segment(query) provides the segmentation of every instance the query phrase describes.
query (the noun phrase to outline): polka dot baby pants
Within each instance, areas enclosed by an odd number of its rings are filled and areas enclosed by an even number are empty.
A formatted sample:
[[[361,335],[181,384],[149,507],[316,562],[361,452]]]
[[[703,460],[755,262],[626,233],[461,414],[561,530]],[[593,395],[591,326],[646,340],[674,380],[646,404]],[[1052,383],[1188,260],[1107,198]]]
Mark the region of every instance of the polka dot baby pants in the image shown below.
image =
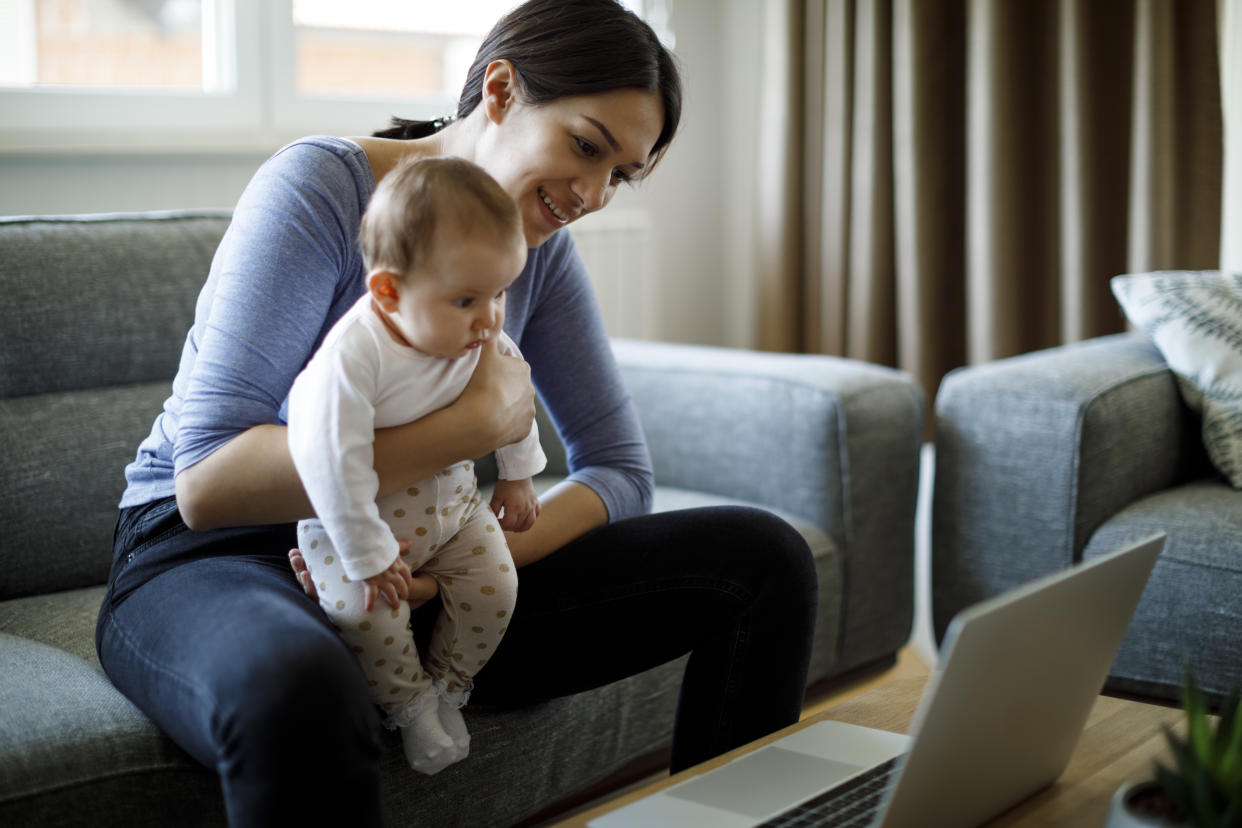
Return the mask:
[[[299,522],[299,544],[318,591],[320,604],[357,656],[370,686],[373,700],[399,722],[399,712],[432,686],[458,707],[466,702],[473,677],[486,662],[501,640],[516,600],[517,578],[504,536],[493,513],[478,492],[472,462],[455,465],[404,490],[376,501],[382,518],[390,525],[396,538],[410,540],[410,548],[403,558],[411,570],[433,574],[439,585],[443,609],[435,625],[427,652],[420,657],[409,628],[410,612],[407,602],[394,610],[380,597],[368,613],[363,608],[363,585],[349,580],[319,520]]]

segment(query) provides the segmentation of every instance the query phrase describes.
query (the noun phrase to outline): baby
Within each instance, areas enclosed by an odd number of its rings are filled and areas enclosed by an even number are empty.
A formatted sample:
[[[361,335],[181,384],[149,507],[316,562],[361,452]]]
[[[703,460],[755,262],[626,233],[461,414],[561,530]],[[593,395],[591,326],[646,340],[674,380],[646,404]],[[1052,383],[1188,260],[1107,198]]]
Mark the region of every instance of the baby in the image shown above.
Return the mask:
[[[468,755],[469,735],[459,709],[467,702],[473,677],[500,643],[516,601],[517,577],[502,530],[526,531],[540,512],[531,478],[547,464],[534,426],[526,439],[496,451],[500,478],[490,505],[481,503],[472,462],[461,462],[376,501],[378,480],[373,461],[374,429],[411,422],[456,400],[471,377],[484,346],[520,355],[503,330],[505,291],[523,269],[527,252],[518,208],[497,183],[479,167],[460,159],[434,158],[404,163],[382,179],[363,217],[360,238],[367,274],[367,292],[334,326],[294,384],[289,394],[288,437],[293,459],[318,519],[299,522],[298,541],[323,608],[360,660],[374,699],[387,713],[385,727],[400,728],[407,760],[416,771],[431,775]],[[443,606],[427,651],[420,656],[409,627],[410,609],[404,600],[389,606],[375,600],[415,570],[431,574],[439,585]],[[398,538],[410,541],[409,551],[399,555]]]

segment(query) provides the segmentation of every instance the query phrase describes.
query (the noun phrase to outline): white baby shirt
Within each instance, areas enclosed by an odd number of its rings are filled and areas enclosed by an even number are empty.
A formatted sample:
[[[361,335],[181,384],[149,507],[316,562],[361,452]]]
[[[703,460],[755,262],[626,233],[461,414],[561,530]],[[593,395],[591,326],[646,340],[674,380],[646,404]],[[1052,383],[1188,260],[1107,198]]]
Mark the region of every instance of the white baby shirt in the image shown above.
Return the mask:
[[[296,379],[289,393],[288,436],[293,461],[316,512],[352,581],[370,577],[384,571],[397,557],[397,542],[377,509],[378,476],[374,470],[374,429],[406,424],[456,401],[472,375],[480,355],[477,349],[458,359],[429,356],[395,341],[370,305],[372,297],[365,293],[327,334],[323,344]],[[547,464],[534,423],[526,439],[495,451],[501,479],[518,480],[536,475]],[[521,356],[515,342],[502,332],[497,343],[502,353]]]

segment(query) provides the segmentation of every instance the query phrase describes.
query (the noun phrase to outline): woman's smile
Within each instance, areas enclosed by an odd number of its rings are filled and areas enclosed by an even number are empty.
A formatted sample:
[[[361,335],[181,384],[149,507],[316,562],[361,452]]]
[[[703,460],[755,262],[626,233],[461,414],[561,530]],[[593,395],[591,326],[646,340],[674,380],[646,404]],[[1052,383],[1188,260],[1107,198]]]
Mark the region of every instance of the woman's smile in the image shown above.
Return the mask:
[[[551,198],[543,187],[539,187],[537,193],[540,199],[552,215],[554,219],[561,223],[567,223],[573,220],[570,216],[565,213]]]
[[[657,94],[634,89],[621,89],[606,93],[568,97],[542,104],[529,104],[516,94],[493,108],[490,124],[504,140],[504,146],[517,148],[502,154],[500,162],[484,165],[519,203],[523,213],[528,248],[537,247],[556,231],[608,204],[620,184],[641,176],[663,124],[663,106]]]

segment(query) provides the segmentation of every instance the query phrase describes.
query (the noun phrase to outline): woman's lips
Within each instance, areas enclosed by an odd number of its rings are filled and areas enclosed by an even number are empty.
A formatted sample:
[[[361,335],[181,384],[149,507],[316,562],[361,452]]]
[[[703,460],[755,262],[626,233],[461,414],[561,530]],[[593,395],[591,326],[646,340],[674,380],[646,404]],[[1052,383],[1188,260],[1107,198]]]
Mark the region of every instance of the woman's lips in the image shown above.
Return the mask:
[[[566,225],[572,218],[561,209],[541,186],[537,191],[540,201],[543,205],[545,214],[550,217],[553,223],[557,225]]]

